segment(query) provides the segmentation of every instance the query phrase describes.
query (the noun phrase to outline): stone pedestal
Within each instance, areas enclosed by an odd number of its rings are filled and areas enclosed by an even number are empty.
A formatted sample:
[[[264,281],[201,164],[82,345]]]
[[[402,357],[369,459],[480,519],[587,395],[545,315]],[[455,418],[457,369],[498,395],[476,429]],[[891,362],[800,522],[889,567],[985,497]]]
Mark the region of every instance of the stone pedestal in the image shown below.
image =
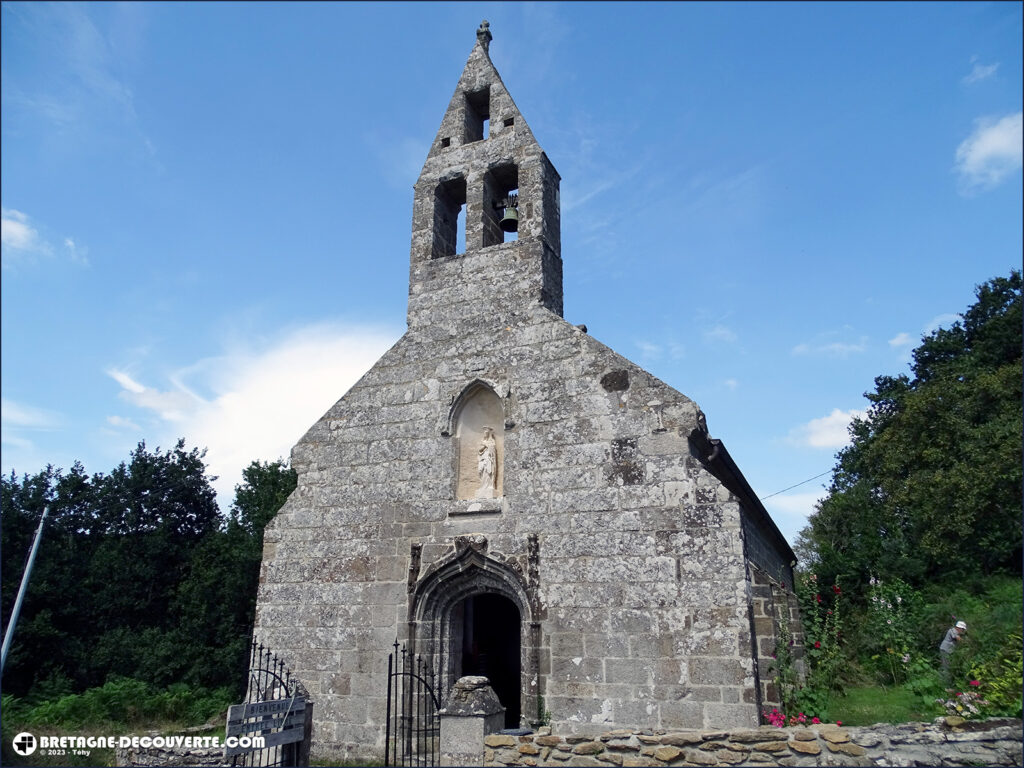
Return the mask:
[[[500,731],[504,726],[505,709],[500,703],[487,678],[480,676],[467,676],[459,679],[454,686],[445,706],[440,712],[440,763],[446,766],[482,766],[484,761],[484,736]]]

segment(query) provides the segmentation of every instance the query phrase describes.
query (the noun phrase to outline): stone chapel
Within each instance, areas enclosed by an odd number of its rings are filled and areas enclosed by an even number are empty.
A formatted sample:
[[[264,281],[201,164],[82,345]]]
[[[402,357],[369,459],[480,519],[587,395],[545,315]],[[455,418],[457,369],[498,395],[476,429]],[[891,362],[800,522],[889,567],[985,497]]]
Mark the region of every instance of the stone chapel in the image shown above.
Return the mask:
[[[507,726],[529,725],[547,714],[556,733],[596,733],[619,727],[676,729],[756,726],[761,707],[776,700],[769,664],[781,618],[799,628],[792,591],[794,554],[720,441],[712,437],[697,404],[562,318],[559,177],[489,59],[490,32],[484,21],[414,188],[407,332],[301,439],[291,453],[299,485],[266,531],[255,636],[286,660],[315,700],[314,735],[317,750],[357,759],[383,754],[387,657],[396,638],[437,670],[442,693],[466,673],[487,675],[504,708]],[[457,248],[460,211],[464,211],[464,250]]]

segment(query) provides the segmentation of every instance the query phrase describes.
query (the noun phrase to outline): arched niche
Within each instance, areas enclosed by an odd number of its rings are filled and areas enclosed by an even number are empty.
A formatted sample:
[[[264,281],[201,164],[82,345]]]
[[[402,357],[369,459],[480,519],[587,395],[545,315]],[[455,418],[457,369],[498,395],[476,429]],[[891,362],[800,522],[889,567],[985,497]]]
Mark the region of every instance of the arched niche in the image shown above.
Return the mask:
[[[455,440],[455,499],[464,500],[500,498],[503,494],[504,434],[505,415],[501,400],[491,387],[481,381],[475,381],[464,390],[456,402],[451,415],[451,430]]]

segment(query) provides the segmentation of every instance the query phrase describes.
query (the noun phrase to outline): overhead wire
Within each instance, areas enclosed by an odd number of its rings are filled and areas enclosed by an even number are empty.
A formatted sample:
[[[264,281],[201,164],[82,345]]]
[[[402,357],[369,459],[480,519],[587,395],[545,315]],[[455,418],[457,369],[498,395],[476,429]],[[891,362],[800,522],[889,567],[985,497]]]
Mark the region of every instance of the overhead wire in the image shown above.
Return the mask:
[[[833,471],[830,469],[813,477],[773,493],[759,498],[762,501],[785,492],[792,489],[800,486],[831,473]]]

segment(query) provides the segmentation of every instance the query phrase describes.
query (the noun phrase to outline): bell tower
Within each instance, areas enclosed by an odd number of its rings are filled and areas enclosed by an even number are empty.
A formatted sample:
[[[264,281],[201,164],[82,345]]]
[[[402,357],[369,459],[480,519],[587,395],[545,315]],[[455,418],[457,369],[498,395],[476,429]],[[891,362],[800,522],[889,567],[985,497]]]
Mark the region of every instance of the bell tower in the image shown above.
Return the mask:
[[[562,265],[560,251],[559,175],[539,146],[487,54],[492,37],[487,20],[483,23],[414,189],[408,320],[409,329],[461,332],[468,325],[508,324],[538,305],[562,315]]]

